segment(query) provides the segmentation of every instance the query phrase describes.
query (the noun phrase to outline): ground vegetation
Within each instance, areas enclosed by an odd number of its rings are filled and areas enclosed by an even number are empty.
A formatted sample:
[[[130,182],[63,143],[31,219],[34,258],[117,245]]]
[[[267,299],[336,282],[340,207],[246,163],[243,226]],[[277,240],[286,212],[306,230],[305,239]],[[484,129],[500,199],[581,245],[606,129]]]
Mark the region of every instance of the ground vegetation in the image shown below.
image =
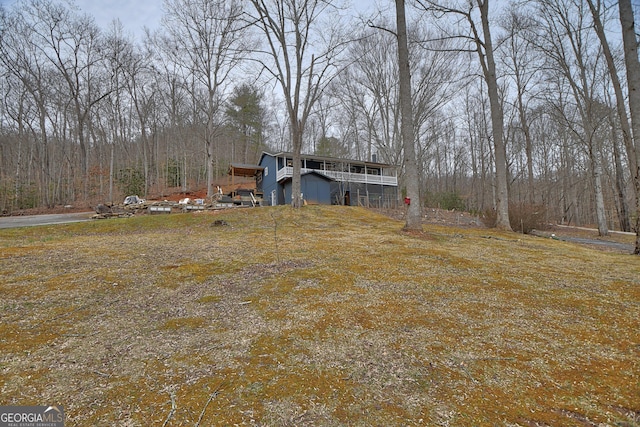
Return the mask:
[[[100,425],[379,425],[636,426],[640,424],[640,338],[640,266],[630,252],[605,251],[548,238],[486,229],[465,214],[450,211],[447,223],[442,212],[428,211],[424,231],[401,232],[403,220],[360,208],[308,206],[300,210],[286,206],[210,213],[146,216],[0,231],[0,373],[0,395],[7,406],[49,402],[64,405],[69,426]]]

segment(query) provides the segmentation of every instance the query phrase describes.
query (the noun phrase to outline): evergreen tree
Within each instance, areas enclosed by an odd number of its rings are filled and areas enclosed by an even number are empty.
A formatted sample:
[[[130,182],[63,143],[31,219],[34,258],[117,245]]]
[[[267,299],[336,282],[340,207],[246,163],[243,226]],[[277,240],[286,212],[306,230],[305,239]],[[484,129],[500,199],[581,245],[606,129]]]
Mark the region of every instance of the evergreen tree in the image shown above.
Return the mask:
[[[257,89],[245,84],[236,87],[227,107],[226,112],[228,122],[233,131],[234,136],[231,137],[235,139],[233,146],[235,155],[235,150],[240,149],[242,154],[240,159],[236,158],[244,163],[248,163],[252,161],[256,161],[262,147],[263,147],[262,140],[265,116],[265,112],[261,102],[262,98]]]

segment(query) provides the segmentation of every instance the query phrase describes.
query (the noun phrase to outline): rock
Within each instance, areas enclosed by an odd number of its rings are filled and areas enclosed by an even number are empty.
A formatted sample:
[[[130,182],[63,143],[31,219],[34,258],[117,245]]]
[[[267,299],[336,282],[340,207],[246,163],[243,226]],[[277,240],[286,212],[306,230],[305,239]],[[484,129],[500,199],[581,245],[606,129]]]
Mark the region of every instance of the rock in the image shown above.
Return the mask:
[[[96,206],[95,210],[97,214],[104,214],[111,213],[111,208],[108,207],[103,204],[100,204]]]

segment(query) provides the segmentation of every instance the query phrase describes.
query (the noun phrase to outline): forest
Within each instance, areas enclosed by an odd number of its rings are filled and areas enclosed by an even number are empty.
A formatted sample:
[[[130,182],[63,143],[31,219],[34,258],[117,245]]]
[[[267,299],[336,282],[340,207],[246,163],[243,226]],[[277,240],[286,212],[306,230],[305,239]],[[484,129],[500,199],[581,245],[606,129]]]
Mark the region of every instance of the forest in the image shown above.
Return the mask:
[[[53,0],[20,0],[0,8],[0,209],[5,214],[29,208],[122,201],[123,196],[160,197],[174,191],[212,190],[217,180],[226,175],[230,163],[256,163],[262,152],[290,151],[388,163],[399,167],[400,197],[407,193],[407,159],[416,163],[418,192],[424,206],[466,210],[480,214],[495,211],[500,167],[504,167],[509,208],[543,213],[545,222],[596,226],[602,235],[611,230],[636,231],[637,151],[632,132],[633,108],[625,65],[624,22],[635,21],[628,1],[580,0],[533,0],[490,3],[486,0],[407,0],[406,9],[414,154],[402,142],[401,98],[395,4],[382,2],[365,16],[341,1],[301,0],[164,0],[161,27],[132,35],[116,19],[105,29],[71,3]]]

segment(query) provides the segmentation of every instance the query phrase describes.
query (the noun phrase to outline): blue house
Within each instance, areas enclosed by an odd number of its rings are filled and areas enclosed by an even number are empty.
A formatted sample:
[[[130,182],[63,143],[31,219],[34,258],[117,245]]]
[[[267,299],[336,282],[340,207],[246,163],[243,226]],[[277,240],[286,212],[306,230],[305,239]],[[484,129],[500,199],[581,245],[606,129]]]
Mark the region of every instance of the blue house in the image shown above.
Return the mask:
[[[311,204],[325,204],[356,205],[376,207],[389,207],[396,206],[398,195],[397,172],[395,167],[387,164],[309,155],[302,154],[301,159],[301,190],[304,200]],[[281,205],[290,203],[292,195],[293,157],[292,153],[281,152],[276,154],[262,153],[259,165],[260,169],[256,177],[256,191],[263,196],[264,205]]]

